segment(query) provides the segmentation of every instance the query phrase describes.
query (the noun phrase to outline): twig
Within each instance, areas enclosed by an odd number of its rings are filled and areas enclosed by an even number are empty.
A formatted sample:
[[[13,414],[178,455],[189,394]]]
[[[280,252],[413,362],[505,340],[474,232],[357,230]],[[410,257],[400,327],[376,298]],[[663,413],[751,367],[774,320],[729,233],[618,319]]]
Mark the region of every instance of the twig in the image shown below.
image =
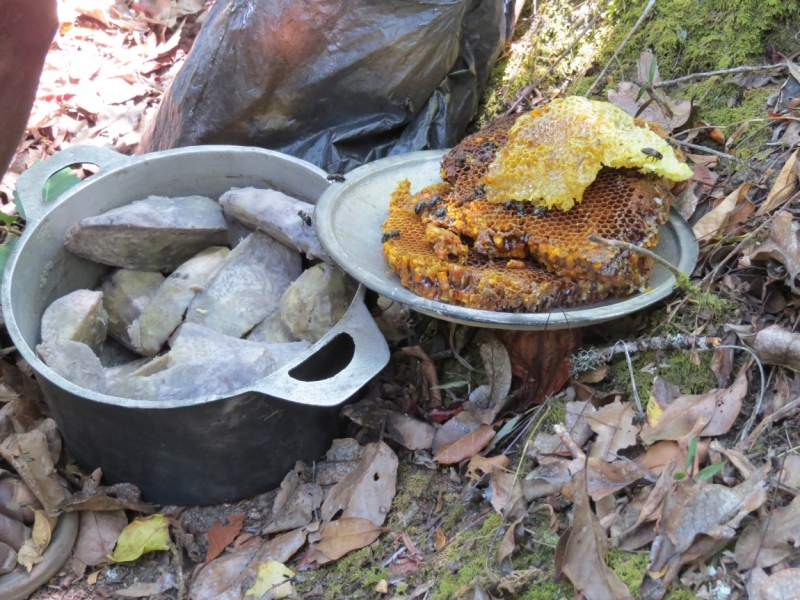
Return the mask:
[[[777,63],[772,65],[752,66],[744,66],[721,70],[706,72],[696,73],[671,80],[662,81],[654,84],[655,88],[665,87],[698,78],[709,77],[720,75],[740,73],[773,69],[787,66],[787,63]]]
[[[611,64],[617,57],[627,44],[629,40],[645,19],[652,9],[656,0],[649,0],[648,4],[643,12],[637,21],[611,57],[606,65],[590,87],[584,95],[586,98],[590,95],[598,84],[606,74]]]
[[[623,350],[624,350],[627,363],[629,369],[629,373],[631,384],[631,386],[638,412],[638,415],[643,422],[644,420],[644,413],[636,384],[633,366],[631,358],[626,344],[622,343]],[[621,341],[614,345],[620,344]]]
[[[723,158],[737,162],[741,164],[747,164],[743,160],[729,154],[712,149],[707,147],[686,142],[672,138],[672,141],[684,147],[707,153],[718,157]]]
[[[584,459],[586,455],[577,444],[568,431],[560,424],[555,424],[553,428],[556,434],[564,445],[567,448],[574,459]]]
[[[176,571],[178,580],[178,587],[177,596],[179,600],[187,599],[187,592],[185,578],[183,571],[181,552],[177,545],[178,544],[170,543],[170,551],[172,555],[173,565]]]
[[[616,355],[626,352],[637,353],[655,350],[670,350],[689,349],[697,347],[712,349],[717,347],[721,343],[721,339],[717,337],[676,334],[649,338],[626,342],[620,341],[603,349],[583,350],[573,357],[573,372],[579,372],[591,369],[608,362]]]
[[[611,240],[600,237],[592,233],[588,238],[590,241],[607,246],[625,249],[630,251],[647,257],[667,268],[679,281],[687,277],[683,272],[666,260],[648,249],[618,240]]]
[[[605,10],[610,2],[610,0],[606,0],[601,8],[597,12],[590,22],[579,32],[568,48],[564,50],[550,66],[545,74],[536,79],[532,85],[532,87],[536,87],[539,83],[551,74],[555,68],[566,55],[571,52],[576,45],[583,37],[594,25]],[[651,0],[651,3],[656,1],[655,0]],[[511,111],[515,106],[510,109]]]

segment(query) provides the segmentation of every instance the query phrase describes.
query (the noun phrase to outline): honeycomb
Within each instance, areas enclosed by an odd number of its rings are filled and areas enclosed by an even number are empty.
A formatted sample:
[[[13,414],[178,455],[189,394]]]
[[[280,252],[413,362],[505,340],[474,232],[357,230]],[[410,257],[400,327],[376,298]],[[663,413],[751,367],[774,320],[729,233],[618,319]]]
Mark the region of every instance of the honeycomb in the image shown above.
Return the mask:
[[[648,127],[639,127],[633,118],[609,103],[592,101],[578,96],[555,100],[545,107],[520,116],[508,132],[508,141],[498,152],[483,178],[486,199],[490,202],[529,201],[538,206],[568,210],[583,198],[586,188],[593,182],[603,166],[614,168],[637,168],[642,175],[653,174],[676,182],[688,179],[692,174],[691,168],[679,161],[668,142]]]
[[[588,241],[591,234],[648,248],[658,242],[658,227],[668,219],[672,180],[649,168],[650,174],[643,174],[640,169],[600,167],[581,193],[581,202],[566,210],[542,207],[528,201],[506,200],[500,203],[489,198],[487,180],[523,120],[546,119],[548,108],[497,119],[481,131],[469,136],[443,157],[441,174],[443,181],[412,195],[408,180],[400,183],[391,198],[389,219],[384,223],[384,256],[407,288],[426,298],[474,308],[518,312],[539,312],[591,303],[611,295],[626,295],[645,286],[652,268],[651,260],[628,250],[604,246]],[[636,128],[659,138],[667,136],[658,126],[631,119]],[[682,161],[682,154],[671,153],[672,160]],[[649,149],[664,148],[648,140]]]
[[[491,258],[532,258],[557,275],[576,278],[592,277],[629,293],[645,284],[651,269],[651,261],[643,256],[632,256],[629,251],[600,245],[589,241],[588,236],[594,234],[604,238],[624,241],[638,246],[651,247],[658,241],[658,227],[666,221],[669,213],[670,195],[658,182],[626,170],[603,168],[584,194],[583,201],[568,211],[543,210],[528,203],[493,204],[484,199],[461,203],[452,198],[446,209],[446,215],[438,218],[426,213],[428,242],[440,234],[433,232],[434,228],[473,239],[473,251]]]
[[[452,192],[448,184],[435,184],[411,196],[409,180],[404,180],[399,183],[390,200],[390,214],[383,226],[386,241],[383,247],[384,257],[400,278],[402,284],[418,295],[429,299],[477,309],[511,312],[539,312],[596,302],[608,296],[611,287],[595,280],[579,280],[558,276],[529,261],[510,260],[492,260],[469,249],[466,256],[442,259],[433,252],[426,238],[426,227],[415,208],[421,202],[430,203],[432,197]]]

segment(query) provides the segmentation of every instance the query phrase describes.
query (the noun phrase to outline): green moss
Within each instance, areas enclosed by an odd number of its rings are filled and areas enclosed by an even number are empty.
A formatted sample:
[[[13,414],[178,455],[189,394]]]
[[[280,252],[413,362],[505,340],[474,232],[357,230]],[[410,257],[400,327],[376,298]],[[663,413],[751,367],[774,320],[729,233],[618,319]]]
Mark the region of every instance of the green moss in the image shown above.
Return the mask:
[[[692,363],[691,352],[684,350],[675,350],[662,352],[650,351],[631,355],[635,381],[639,395],[643,402],[647,399],[654,378],[657,374],[670,383],[677,385],[683,394],[702,394],[717,386],[715,377],[709,365],[714,354],[710,352],[698,352],[700,365]],[[609,363],[608,379],[610,388],[631,393],[630,374],[624,354],[621,358]],[[650,364],[655,364],[653,372],[644,373],[641,369]]]
[[[800,4],[783,0],[659,0],[647,21],[636,31],[619,57],[621,64],[628,69],[624,75],[629,79],[636,74],[636,61],[640,53],[650,47],[659,59],[662,77],[675,77],[695,72],[715,70],[761,62],[766,43],[774,43],[780,48],[795,47],[791,38],[800,22]],[[616,27],[597,63],[604,65],[636,22],[647,4],[647,0],[623,0],[616,4],[612,18]],[[614,80],[620,80],[623,73],[619,72]]]
[[[612,550],[607,553],[606,560],[608,565],[620,579],[624,583],[628,586],[632,596],[638,596],[640,586],[646,572],[646,568],[649,561],[649,554],[641,554]]]

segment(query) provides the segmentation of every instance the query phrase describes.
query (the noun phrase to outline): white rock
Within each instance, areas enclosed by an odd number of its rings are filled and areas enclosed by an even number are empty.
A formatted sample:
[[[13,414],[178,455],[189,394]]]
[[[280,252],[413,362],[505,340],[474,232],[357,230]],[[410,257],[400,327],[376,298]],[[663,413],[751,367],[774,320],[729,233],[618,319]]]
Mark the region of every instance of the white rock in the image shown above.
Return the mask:
[[[36,352],[46,365],[61,376],[76,385],[86,389],[102,393],[106,393],[106,380],[104,371],[99,359],[88,345],[73,341],[58,341],[47,344],[40,344],[36,346]]]
[[[108,334],[126,347],[134,351],[141,346],[138,326],[131,327],[137,320],[145,308],[155,296],[165,280],[164,276],[157,272],[138,271],[126,269],[117,269],[104,279],[101,286],[103,294],[103,303],[108,316]]]
[[[291,331],[281,318],[280,311],[276,310],[273,314],[268,317],[253,329],[245,338],[250,341],[264,343],[284,343],[297,341]]]
[[[107,331],[107,315],[103,305],[103,293],[98,291],[84,290],[77,290],[54,301],[46,310],[42,318],[42,343],[47,344],[63,341],[73,341],[87,344],[97,355],[101,352]]]

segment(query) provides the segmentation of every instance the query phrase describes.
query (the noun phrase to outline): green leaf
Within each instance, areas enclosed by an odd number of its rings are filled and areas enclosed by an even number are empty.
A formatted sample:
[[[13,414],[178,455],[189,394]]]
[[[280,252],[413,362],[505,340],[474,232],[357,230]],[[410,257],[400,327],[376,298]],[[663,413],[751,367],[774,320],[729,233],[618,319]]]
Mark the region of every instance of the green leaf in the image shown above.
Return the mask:
[[[165,551],[170,549],[169,524],[167,517],[162,514],[156,514],[149,517],[135,520],[126,526],[119,535],[114,553],[110,558],[115,562],[129,562],[137,559],[143,554],[156,551]]]
[[[648,80],[650,84],[653,84],[655,75],[657,68],[657,58],[654,56],[652,61],[650,67],[648,75]]]
[[[49,202],[57,198],[68,190],[82,181],[70,167],[66,167],[50,177],[45,183],[42,190],[42,195],[44,202]]]
[[[15,215],[10,215],[6,214],[1,211],[0,212],[0,221],[2,221],[7,225],[11,225],[17,221],[19,216]]]
[[[698,472],[696,476],[694,477],[694,481],[698,481],[711,479],[712,477],[723,469],[727,462],[723,460],[719,463],[713,464],[705,468]]]
[[[675,472],[673,476],[674,480],[678,481],[682,480],[687,477],[685,472]]]
[[[639,89],[635,100],[637,102],[640,100],[645,91],[646,91],[647,87],[646,85],[642,85]]]
[[[696,455],[698,443],[698,437],[693,437],[689,444],[687,455],[686,463],[685,467],[687,471],[691,469]]]

